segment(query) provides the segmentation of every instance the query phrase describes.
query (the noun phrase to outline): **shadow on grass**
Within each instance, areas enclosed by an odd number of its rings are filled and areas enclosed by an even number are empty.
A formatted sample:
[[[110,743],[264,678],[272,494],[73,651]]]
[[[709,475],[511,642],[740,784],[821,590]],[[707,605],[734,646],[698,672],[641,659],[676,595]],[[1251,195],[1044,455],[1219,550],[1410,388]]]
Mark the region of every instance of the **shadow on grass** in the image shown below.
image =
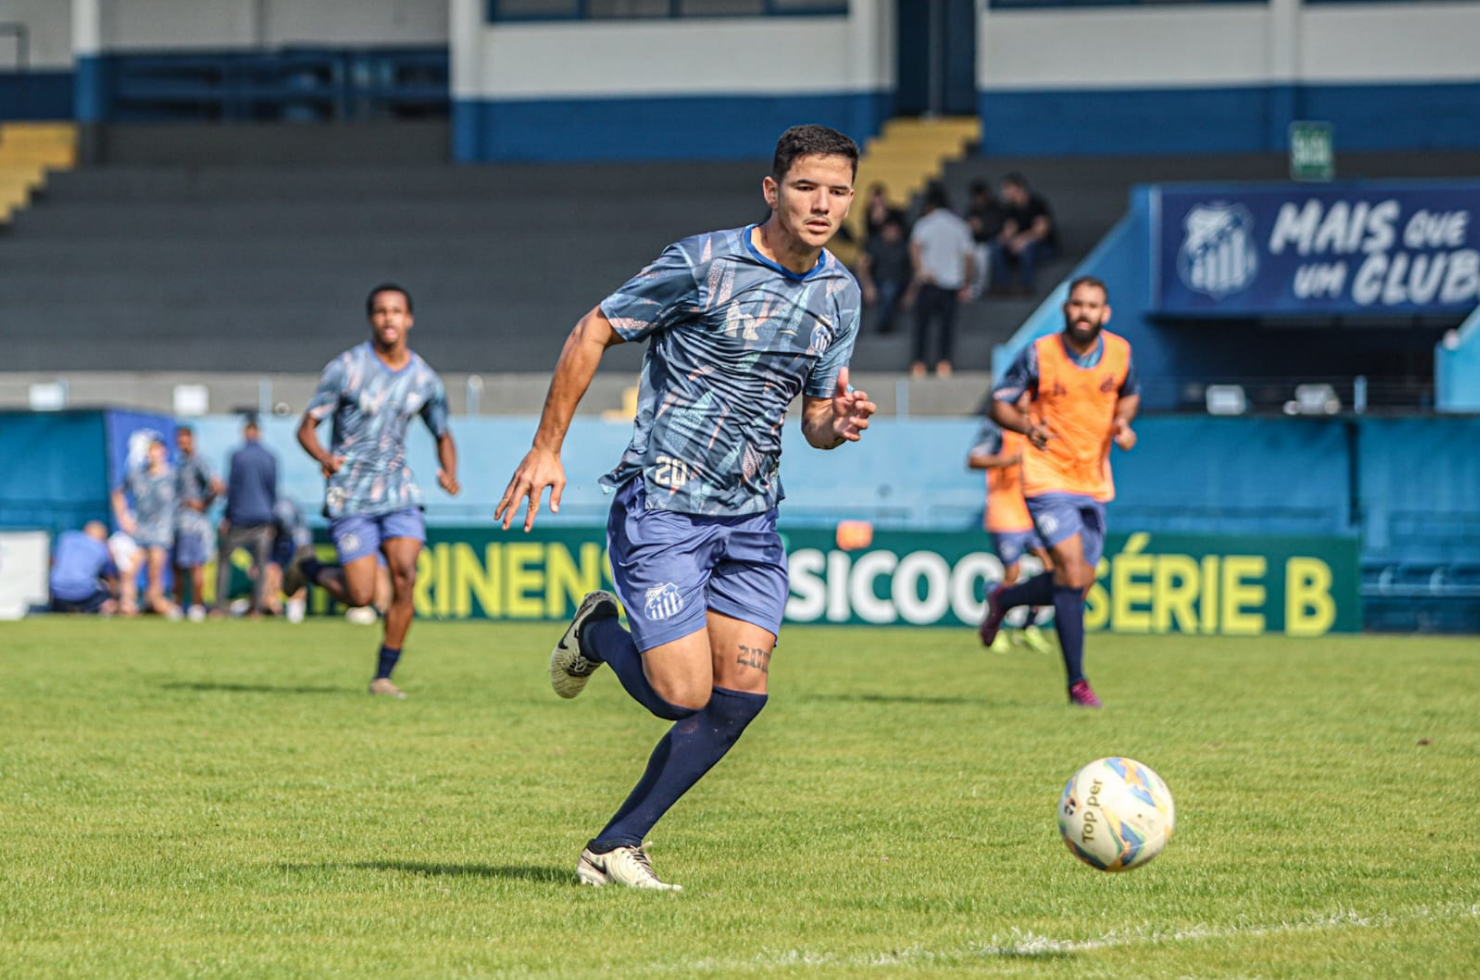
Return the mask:
[[[280,686],[276,685],[220,682],[171,682],[160,685],[163,689],[208,692],[251,693],[274,694],[343,694],[350,689],[343,687]]]
[[[896,704],[945,705],[954,704],[977,704],[984,705],[990,703],[986,698],[953,696],[926,696],[862,693],[849,693],[847,694],[814,694],[801,696],[796,700],[809,701],[829,701],[867,703]]]
[[[518,865],[440,864],[426,862],[370,861],[353,863],[304,865],[283,864],[282,869],[292,871],[313,871],[351,869],[357,870],[385,871],[436,877],[479,877],[529,881],[547,884],[569,884],[575,881],[573,870],[546,866]]]

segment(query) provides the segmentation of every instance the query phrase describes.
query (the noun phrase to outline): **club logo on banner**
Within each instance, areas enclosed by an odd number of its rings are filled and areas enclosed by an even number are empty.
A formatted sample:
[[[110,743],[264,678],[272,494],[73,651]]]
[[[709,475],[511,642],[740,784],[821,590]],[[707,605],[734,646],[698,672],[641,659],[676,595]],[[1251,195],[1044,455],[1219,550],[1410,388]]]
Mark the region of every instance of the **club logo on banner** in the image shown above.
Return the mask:
[[[1218,299],[1246,288],[1254,281],[1259,265],[1257,250],[1253,240],[1254,224],[1252,215],[1242,205],[1219,203],[1193,206],[1185,215],[1183,241],[1177,255],[1177,273],[1189,290]]]
[[[1327,186],[1317,190],[1302,185],[1155,188],[1154,199],[1159,216],[1154,226],[1155,308],[1160,313],[1244,316],[1300,314],[1401,314],[1469,311],[1480,299],[1480,234],[1471,218],[1480,208],[1480,182],[1436,184],[1371,183]]]

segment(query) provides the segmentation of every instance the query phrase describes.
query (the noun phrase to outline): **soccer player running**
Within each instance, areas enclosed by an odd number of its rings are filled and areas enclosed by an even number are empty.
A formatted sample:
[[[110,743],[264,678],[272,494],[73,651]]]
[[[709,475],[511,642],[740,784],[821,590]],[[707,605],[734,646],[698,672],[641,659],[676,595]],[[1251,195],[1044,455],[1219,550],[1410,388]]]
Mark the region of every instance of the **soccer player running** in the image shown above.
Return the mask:
[[[992,537],[994,549],[1003,566],[1002,586],[1015,585],[1021,576],[1021,559],[1026,552],[1037,556],[1045,570],[1052,570],[1052,560],[1034,526],[1022,489],[1022,464],[1028,439],[1023,434],[1001,428],[988,417],[983,419],[977,445],[968,453],[968,468],[984,470],[987,495],[984,522],[985,529]],[[1031,607],[1023,628],[1014,638],[1042,654],[1049,650],[1047,641],[1035,623],[1038,607]],[[1006,652],[1010,646],[1007,634],[999,633],[990,646],[994,652]]]
[[[991,418],[1005,429],[1025,434],[1032,448],[1023,462],[1023,489],[1029,511],[1052,556],[1053,569],[1018,585],[996,587],[990,594],[980,633],[983,644],[992,645],[1007,611],[1019,605],[1053,605],[1072,705],[1091,708],[1102,707],[1083,671],[1084,595],[1093,583],[1105,536],[1105,503],[1114,497],[1109,458],[1110,443],[1129,451],[1137,440],[1131,424],[1139,404],[1139,384],[1127,340],[1103,329],[1111,315],[1107,288],[1101,280],[1086,276],[1072,281],[1064,308],[1065,324],[1062,332],[1037,339],[1019,354],[992,395]],[[1016,405],[1026,391],[1032,397],[1029,413]]]
[[[631,631],[618,622],[617,597],[603,590],[588,594],[550,657],[550,678],[557,695],[574,698],[601,663],[609,664],[628,693],[655,716],[672,721],[632,793],[581,854],[576,873],[585,884],[678,890],[655,875],[644,846],[645,833],[728,751],[766,704],[768,666],[789,592],[785,549],[776,528],[782,428],[790,401],[803,394],[802,431],[810,446],[829,450],[858,439],[876,408],[864,392],[849,389],[847,365],[858,330],[860,291],[851,274],[825,248],[851,205],[859,150],[850,138],[825,126],[795,126],[781,136],[762,192],[772,213],[763,224],[693,236],[670,246],[653,263],[584,316],[570,333],[554,372],[533,446],[516,469],[494,513],[506,529],[525,501],[525,531],[532,527],[546,487],[557,512],[566,480],[559,453],[572,416],[607,348],[628,341],[647,341],[633,438],[617,467],[601,481],[614,496],[607,527],[613,576]]]
[[[283,590],[293,596],[306,582],[316,584],[348,606],[369,606],[374,599],[378,552],[384,555],[392,579],[392,598],[384,618],[384,637],[369,694],[401,698],[406,696],[391,680],[413,618],[413,592],[418,557],[425,540],[423,497],[404,458],[409,422],[419,414],[435,438],[439,463],[437,482],[448,494],[458,494],[456,449],[450,432],[444,383],[433,369],[406,345],[414,321],[411,295],[401,286],[385,284],[373,288],[366,301],[372,340],[345,351],[327,365],[297,431],[299,443],[319,463],[328,483],[324,508],[340,563],[320,564],[309,550],[301,551],[285,573]],[[326,452],[317,437],[318,424],[333,415],[332,445]]]

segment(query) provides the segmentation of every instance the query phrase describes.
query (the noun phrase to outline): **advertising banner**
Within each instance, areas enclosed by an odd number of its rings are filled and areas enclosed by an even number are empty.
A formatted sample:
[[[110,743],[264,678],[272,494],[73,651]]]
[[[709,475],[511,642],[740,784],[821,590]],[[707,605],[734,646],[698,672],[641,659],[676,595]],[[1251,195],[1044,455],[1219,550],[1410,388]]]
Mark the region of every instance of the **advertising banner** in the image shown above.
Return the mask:
[[[1346,538],[1158,536],[1142,534],[1112,535],[1085,610],[1088,629],[1132,633],[1316,636],[1360,630],[1357,540]],[[820,529],[786,532],[791,588],[786,620],[793,623],[970,627],[980,621],[986,589],[1000,581],[1002,568],[982,533],[878,531],[864,547],[840,548],[836,532]],[[588,590],[611,587],[602,528],[555,528],[515,535],[485,528],[430,528],[428,545],[420,560],[415,596],[417,615],[441,619],[565,620]]]
[[[1480,212],[1480,183],[1408,184],[1165,187],[1153,189],[1153,311],[1161,314],[1207,316],[1464,313],[1480,302],[1480,231],[1474,220]]]

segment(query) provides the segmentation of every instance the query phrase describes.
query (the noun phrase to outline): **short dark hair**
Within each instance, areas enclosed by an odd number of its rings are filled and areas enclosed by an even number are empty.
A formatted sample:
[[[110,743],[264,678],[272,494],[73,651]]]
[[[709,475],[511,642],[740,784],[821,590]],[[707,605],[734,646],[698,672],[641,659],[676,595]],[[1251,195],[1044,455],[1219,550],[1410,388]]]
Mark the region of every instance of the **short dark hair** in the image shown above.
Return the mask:
[[[390,291],[399,292],[406,299],[407,312],[414,312],[412,297],[408,290],[398,284],[387,282],[378,285],[371,289],[367,296],[366,303],[367,316],[372,315],[376,298],[380,293]]]
[[[984,194],[990,196],[991,192],[990,184],[984,179],[978,178],[971,181],[969,188],[969,193],[973,196]]]
[[[856,177],[859,154],[858,146],[851,138],[832,128],[815,124],[804,124],[791,127],[782,134],[777,143],[773,160],[772,176],[778,181],[782,179],[798,158],[811,155],[830,155],[843,156],[850,161],[854,178]]]
[[[1069,285],[1069,293],[1071,296],[1075,289],[1082,285],[1098,288],[1104,295],[1108,303],[1109,296],[1107,284],[1101,279],[1091,275],[1081,275],[1072,280]]]
[[[1014,171],[1006,174],[1002,177],[1002,184],[1018,187],[1026,190],[1029,185],[1025,176],[1021,172]]]
[[[176,424],[176,434],[184,433],[193,435],[194,431],[193,427],[188,424]]]
[[[927,209],[949,209],[949,196],[944,186],[937,182],[932,182],[926,189],[924,195],[924,204]]]

